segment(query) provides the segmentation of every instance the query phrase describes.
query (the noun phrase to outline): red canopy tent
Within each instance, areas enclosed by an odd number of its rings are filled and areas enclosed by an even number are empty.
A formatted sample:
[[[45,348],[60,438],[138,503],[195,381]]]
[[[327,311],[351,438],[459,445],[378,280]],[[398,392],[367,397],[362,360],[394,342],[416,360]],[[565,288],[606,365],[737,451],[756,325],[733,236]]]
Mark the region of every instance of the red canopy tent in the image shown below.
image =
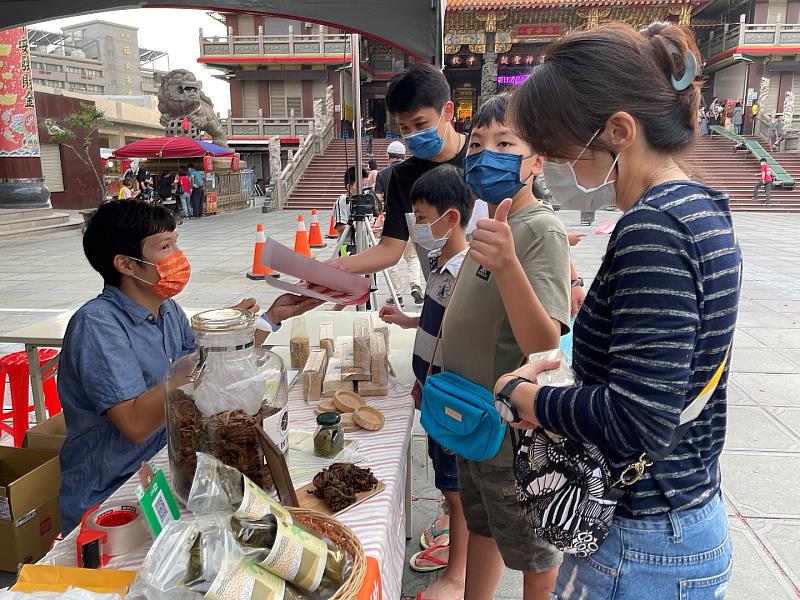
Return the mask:
[[[184,137],[155,137],[134,142],[118,149],[113,152],[113,157],[120,158],[160,159],[199,158],[209,155],[215,157],[234,156],[235,151],[211,143]]]

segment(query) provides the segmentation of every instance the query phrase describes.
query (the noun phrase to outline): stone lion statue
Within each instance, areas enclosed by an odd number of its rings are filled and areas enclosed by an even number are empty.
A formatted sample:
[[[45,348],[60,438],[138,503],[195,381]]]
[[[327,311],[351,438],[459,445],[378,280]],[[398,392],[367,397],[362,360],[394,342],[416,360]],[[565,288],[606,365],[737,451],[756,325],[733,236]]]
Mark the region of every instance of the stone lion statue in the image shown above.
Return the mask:
[[[158,93],[158,108],[162,115],[159,123],[169,130],[171,125],[187,116],[192,126],[199,131],[204,131],[212,137],[214,143],[222,146],[227,147],[225,132],[219,118],[213,109],[213,103],[202,91],[202,82],[198,81],[193,73],[184,69],[176,69],[171,71],[165,76]]]

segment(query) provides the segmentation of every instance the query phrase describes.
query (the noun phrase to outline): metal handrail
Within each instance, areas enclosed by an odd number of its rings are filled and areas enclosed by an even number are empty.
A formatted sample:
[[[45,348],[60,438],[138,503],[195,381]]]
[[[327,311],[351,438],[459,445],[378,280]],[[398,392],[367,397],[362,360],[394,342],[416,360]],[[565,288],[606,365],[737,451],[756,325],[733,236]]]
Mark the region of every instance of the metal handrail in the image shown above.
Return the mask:
[[[778,180],[778,185],[782,188],[788,190],[794,190],[796,183],[792,177],[756,140],[748,139],[734,133],[728,131],[722,127],[717,125],[712,125],[709,129],[713,132],[735,143],[735,150],[746,149],[758,160],[765,159],[770,166],[774,178]]]

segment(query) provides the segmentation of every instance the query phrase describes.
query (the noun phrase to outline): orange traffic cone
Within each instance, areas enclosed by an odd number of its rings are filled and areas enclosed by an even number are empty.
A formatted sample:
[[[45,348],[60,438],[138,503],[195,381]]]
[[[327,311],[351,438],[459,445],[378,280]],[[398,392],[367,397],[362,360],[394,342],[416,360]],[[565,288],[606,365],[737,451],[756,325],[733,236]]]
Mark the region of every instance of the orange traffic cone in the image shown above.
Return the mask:
[[[334,214],[331,212],[329,228],[329,232],[326,235],[327,238],[334,238],[332,239],[338,238],[339,235],[335,227]]]
[[[247,278],[254,280],[264,280],[267,276],[278,277],[280,276],[270,269],[261,264],[261,260],[266,241],[263,225],[258,223],[257,227],[255,247],[254,251],[252,271],[247,273]]]
[[[316,209],[312,209],[311,222],[309,230],[309,243],[312,248],[321,248],[326,246],[322,239],[321,230],[317,215]]]
[[[311,251],[305,226],[304,220],[302,215],[298,215],[298,219],[295,242],[294,251],[309,257],[311,257]]]

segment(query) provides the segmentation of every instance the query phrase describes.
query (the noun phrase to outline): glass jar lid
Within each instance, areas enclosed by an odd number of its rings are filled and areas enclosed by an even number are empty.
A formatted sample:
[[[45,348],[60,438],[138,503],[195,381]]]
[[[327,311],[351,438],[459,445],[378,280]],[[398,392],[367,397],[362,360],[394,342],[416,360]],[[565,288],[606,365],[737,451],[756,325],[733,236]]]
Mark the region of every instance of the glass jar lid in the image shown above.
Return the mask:
[[[326,412],[318,415],[316,419],[318,426],[329,427],[334,426],[340,424],[341,418],[339,414],[335,412]]]
[[[255,322],[255,315],[249,311],[232,308],[224,308],[200,312],[192,317],[191,322],[192,329],[199,332],[231,332],[247,328],[253,327]]]

